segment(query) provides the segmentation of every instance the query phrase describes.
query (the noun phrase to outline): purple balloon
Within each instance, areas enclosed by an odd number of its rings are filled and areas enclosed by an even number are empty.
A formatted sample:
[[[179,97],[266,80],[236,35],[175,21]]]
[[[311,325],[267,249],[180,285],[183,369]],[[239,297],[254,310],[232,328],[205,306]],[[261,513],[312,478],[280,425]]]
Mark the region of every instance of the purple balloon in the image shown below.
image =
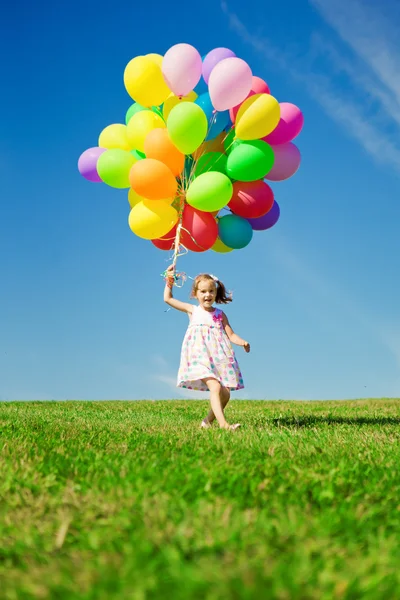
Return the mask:
[[[236,54],[232,51],[226,48],[216,48],[208,53],[205,57],[203,61],[202,72],[203,78],[208,85],[208,83],[211,72],[218,62],[227,58],[236,57]]]
[[[94,182],[102,182],[102,181],[98,174],[97,169],[97,162],[99,157],[106,149],[98,147],[92,147],[83,152],[79,158],[78,163],[78,169],[81,175],[88,180]]]
[[[251,218],[247,219],[247,220],[255,231],[259,231],[266,230],[274,226],[278,220],[280,215],[280,210],[279,206],[275,200],[272,207],[266,214],[261,217],[257,218]]]

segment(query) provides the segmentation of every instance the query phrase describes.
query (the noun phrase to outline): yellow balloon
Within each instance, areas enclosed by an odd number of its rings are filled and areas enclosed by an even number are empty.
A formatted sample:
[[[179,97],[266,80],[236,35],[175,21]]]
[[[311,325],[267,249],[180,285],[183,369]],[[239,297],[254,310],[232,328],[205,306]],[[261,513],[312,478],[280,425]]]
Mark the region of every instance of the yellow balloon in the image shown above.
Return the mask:
[[[164,57],[159,54],[154,53],[151,53],[146,55],[146,57],[150,59],[154,62],[161,68],[163,59],[163,58]]]
[[[162,201],[153,201],[143,200],[137,204],[131,209],[128,220],[130,229],[138,236],[145,239],[156,239],[168,233],[178,221],[178,213],[169,203]]]
[[[166,128],[166,125],[163,119],[157,114],[151,111],[144,110],[136,113],[129,121],[127,127],[127,134],[129,142],[132,147],[144,153],[144,146],[145,140],[149,132],[157,128]]]
[[[246,99],[241,106],[237,114],[235,125],[236,135],[239,139],[246,140],[260,139],[272,132],[278,124],[280,119],[280,107],[277,99],[269,94],[264,93],[262,94],[256,94]]]
[[[131,208],[135,206],[140,202],[144,201],[150,205],[152,204],[150,203],[155,203],[164,202],[170,204],[170,206],[174,199],[175,198],[168,198],[160,200],[149,200],[137,194],[131,187],[128,192],[128,201]]]
[[[137,56],[130,61],[126,67],[124,73],[124,84],[129,95],[138,103],[145,107],[158,106],[164,102],[171,92],[166,83],[163,76],[160,65],[153,59],[145,56]]]
[[[169,114],[174,107],[178,104],[182,102],[193,102],[197,99],[198,95],[194,91],[190,91],[188,95],[181,97],[176,96],[172,92],[165,101],[163,107],[163,116],[166,121]]]
[[[221,238],[217,238],[216,242],[214,244],[211,248],[211,250],[213,250],[218,253],[227,253],[232,251],[233,249],[225,245],[220,239]]]
[[[118,149],[128,150],[128,151],[132,149],[128,139],[127,129],[126,125],[120,124],[112,124],[103,129],[103,130],[100,134],[98,141],[98,146],[102,148],[111,149],[120,148]]]

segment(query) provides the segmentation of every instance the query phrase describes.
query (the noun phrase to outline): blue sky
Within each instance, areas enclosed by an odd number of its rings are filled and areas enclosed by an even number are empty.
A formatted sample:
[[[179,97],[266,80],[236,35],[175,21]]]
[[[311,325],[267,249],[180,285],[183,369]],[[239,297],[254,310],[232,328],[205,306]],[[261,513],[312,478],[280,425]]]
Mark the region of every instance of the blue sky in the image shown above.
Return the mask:
[[[2,292],[0,298],[0,399],[153,399],[191,397],[196,395],[174,388],[181,344],[187,323],[184,313],[164,310],[162,272],[169,256],[131,233],[128,224],[127,192],[88,182],[77,172],[77,160],[82,151],[97,144],[98,134],[108,124],[122,121],[131,101],[123,86],[123,70],[132,57],[151,52],[163,53],[174,44],[187,41],[204,54],[215,47],[226,46],[249,63],[254,73],[266,80],[278,100],[296,103],[304,112],[305,126],[296,142],[302,153],[301,169],[289,181],[272,184],[282,217],[273,230],[256,233],[249,247],[223,256],[212,252],[181,257],[177,266],[193,277],[204,270],[217,274],[234,293],[234,302],[226,309],[233,328],[253,345],[251,355],[236,349],[247,387],[234,397],[269,399],[335,399],[369,397],[400,397],[399,233],[400,215],[400,53],[398,42],[400,7],[394,0],[386,0],[384,10],[371,0],[288,0],[284,3],[229,0],[207,0],[190,8],[180,0],[170,4],[81,2],[9,4],[1,26],[2,80],[0,146],[1,205],[0,238]],[[186,301],[191,287],[187,283],[175,296]]]

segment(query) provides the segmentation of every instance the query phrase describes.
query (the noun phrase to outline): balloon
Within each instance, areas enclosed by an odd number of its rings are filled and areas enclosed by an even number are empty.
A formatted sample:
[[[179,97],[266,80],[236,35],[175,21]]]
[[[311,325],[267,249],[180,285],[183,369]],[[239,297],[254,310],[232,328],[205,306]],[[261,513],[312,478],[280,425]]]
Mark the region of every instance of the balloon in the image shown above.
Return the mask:
[[[165,128],[166,125],[163,119],[151,111],[147,110],[138,112],[131,118],[127,126],[127,132],[129,141],[132,147],[143,152],[145,140],[149,132],[157,128]]]
[[[165,81],[160,67],[155,61],[148,57],[142,56],[137,56],[130,61],[126,67],[124,73],[124,81],[125,87],[129,95],[137,102],[145,107],[157,106],[163,103],[170,93],[170,90]]]
[[[142,238],[149,239],[158,238],[165,234],[174,226],[178,219],[178,213],[170,204],[160,201],[152,201],[144,200],[135,205],[130,212],[128,222],[131,229],[135,234]]]
[[[271,169],[274,161],[274,156],[271,146],[260,140],[243,142],[235,147],[229,155],[227,162],[227,175],[233,179],[241,181],[253,181],[264,178]]]
[[[175,146],[184,154],[190,154],[196,150],[204,140],[206,136],[208,126],[207,119],[202,109],[197,104],[185,102],[177,105],[171,111],[167,120],[167,128],[171,139]]]
[[[239,216],[231,214],[233,215],[227,215],[220,218],[218,224],[218,235],[222,242],[229,247],[235,249],[239,249],[243,248],[249,244],[253,235],[253,230],[249,222]]]
[[[221,61],[227,58],[236,57],[236,54],[232,51],[226,48],[220,47],[222,48],[216,48],[208,53],[205,57],[203,61],[202,69],[202,73],[204,81],[208,84],[209,82],[210,75],[215,66]]]
[[[175,224],[173,228],[169,232],[163,236],[159,238],[151,240],[154,246],[155,246],[159,249],[168,251],[173,249],[176,235],[177,225]]]
[[[133,165],[129,175],[130,184],[136,193],[148,199],[159,200],[175,197],[177,189],[177,182],[171,170],[163,163],[155,159],[150,158],[146,158]]]
[[[214,244],[210,249],[218,253],[227,253],[232,251],[233,249],[225,245],[220,239],[221,238],[217,238],[216,242]]]
[[[217,112],[213,107],[209,93],[207,92],[197,98],[195,102],[205,113],[208,123],[208,130],[206,138],[206,141],[213,139],[223,132],[230,120],[229,115],[229,111]]]
[[[127,127],[122,124],[112,124],[103,129],[99,136],[98,143],[100,147],[108,149],[119,148],[123,150],[130,150],[132,146],[129,141],[127,131]]]
[[[252,82],[251,91],[255,93],[255,94],[259,94],[263,93],[270,94],[270,89],[266,82],[262,79],[260,77],[256,76],[253,75]]]
[[[208,82],[210,95],[214,108],[219,111],[224,111],[242,102],[246,97],[251,89],[252,79],[252,73],[248,64],[241,59],[232,56],[221,61],[216,65],[212,71]]]
[[[196,91],[192,91],[188,94],[180,97],[172,94],[165,100],[163,107],[163,115],[165,121],[168,117],[172,109],[178,104],[182,102],[194,102],[198,97]]]
[[[126,150],[116,149],[110,149],[101,154],[97,162],[97,170],[99,175],[103,182],[112,187],[119,188],[130,188],[129,178],[129,174],[132,167],[136,162],[136,160],[132,154]]]
[[[180,152],[172,142],[166,129],[160,129],[156,128],[149,132],[145,140],[144,147],[145,153],[148,158],[156,159],[166,164],[174,175],[177,176],[181,173],[184,167],[185,159],[185,155]]]
[[[197,160],[194,172],[195,176],[197,177],[202,174],[211,171],[217,171],[226,174],[227,159],[226,155],[220,152],[209,152],[204,154]]]
[[[271,94],[268,86],[262,79],[258,77],[253,75],[251,89],[247,97],[244,101],[248,98],[256,94]],[[242,104],[242,103],[230,109],[229,112],[232,123],[235,123],[237,113]]]
[[[135,103],[131,105],[126,113],[125,119],[126,125],[128,124],[130,119],[138,112],[145,110],[149,110],[149,108],[141,106],[140,104],[136,103]]]
[[[159,200],[149,200],[139,195],[131,188],[130,188],[128,192],[128,201],[131,208],[132,208],[138,204],[138,203],[143,201],[148,202],[161,202],[159,201],[165,202],[171,205],[174,199],[172,198],[167,198]]]
[[[217,239],[218,231],[218,226],[216,220],[210,213],[199,211],[189,205],[185,205],[183,213],[181,236],[180,241],[186,248],[195,252],[202,252],[210,249]]]
[[[200,175],[190,184],[186,194],[186,200],[188,204],[199,210],[208,212],[221,209],[228,203],[232,196],[233,188],[231,181],[227,176],[219,172],[211,171]]]
[[[244,142],[236,137],[236,132],[234,128],[232,128],[226,136],[223,143],[225,153],[228,154],[238,145]]]
[[[263,139],[271,145],[280,145],[292,141],[300,132],[304,123],[304,118],[302,113],[298,107],[290,103],[284,103],[280,103],[280,120],[276,128],[268,135]]]
[[[147,157],[146,156],[144,153],[134,149],[130,151],[133,156],[138,160],[141,160]]]
[[[193,154],[193,158],[196,160],[204,154],[208,152],[225,152],[224,148],[224,144],[225,134],[223,131],[220,135],[215,138],[215,139],[203,142],[199,147]]]
[[[268,212],[272,207],[274,202],[274,195],[272,190],[269,185],[262,180],[246,182],[236,181],[233,185],[233,195],[228,205],[233,213],[245,218],[257,218],[262,216]]]
[[[274,154],[274,164],[271,170],[267,174],[265,178],[271,181],[282,181],[287,179],[296,173],[300,165],[301,157],[299,149],[293,143],[289,142],[288,143],[272,147]]]
[[[247,219],[253,230],[256,231],[266,230],[270,228],[275,225],[279,218],[280,214],[280,210],[279,206],[276,201],[275,201],[271,209],[266,214],[259,218],[253,219]]]
[[[162,67],[163,57],[162,55],[155,53],[151,53],[146,55],[146,57],[150,59],[157,65],[161,68]]]
[[[96,166],[99,156],[106,151],[104,148],[97,147],[93,147],[84,151],[80,156],[78,160],[78,169],[81,175],[86,179],[92,182],[100,182],[102,181],[98,174]]]
[[[280,106],[277,100],[269,94],[255,94],[243,102],[237,113],[235,124],[236,135],[243,140],[249,140],[262,138],[275,129],[279,122],[280,116]]]
[[[194,47],[185,43],[181,43],[173,46],[166,52],[162,64],[162,73],[166,82],[173,93],[179,96],[185,96],[195,88],[200,79],[202,70],[202,60],[200,55]]]

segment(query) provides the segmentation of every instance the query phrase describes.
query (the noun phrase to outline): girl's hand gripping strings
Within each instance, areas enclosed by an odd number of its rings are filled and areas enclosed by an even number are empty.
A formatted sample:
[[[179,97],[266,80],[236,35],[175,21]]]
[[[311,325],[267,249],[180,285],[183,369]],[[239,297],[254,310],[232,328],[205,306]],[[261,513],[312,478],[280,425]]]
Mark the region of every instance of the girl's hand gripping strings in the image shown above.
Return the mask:
[[[171,289],[172,289],[175,283],[175,269],[174,265],[171,264],[166,270],[165,272],[165,276],[166,286]]]

